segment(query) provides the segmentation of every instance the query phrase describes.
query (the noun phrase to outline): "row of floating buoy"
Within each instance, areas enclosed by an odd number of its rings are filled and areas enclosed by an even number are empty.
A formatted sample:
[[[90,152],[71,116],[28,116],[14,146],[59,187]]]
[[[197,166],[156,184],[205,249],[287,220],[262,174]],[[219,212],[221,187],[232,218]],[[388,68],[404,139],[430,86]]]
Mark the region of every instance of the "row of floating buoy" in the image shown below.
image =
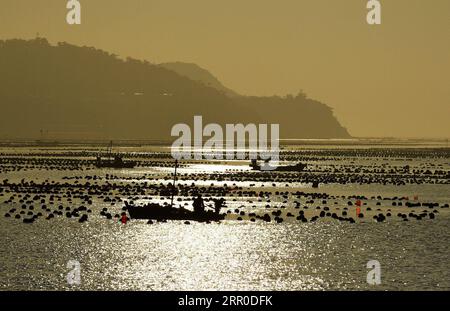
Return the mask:
[[[41,204],[42,211],[48,213],[46,220],[63,215],[62,207],[58,210],[52,211],[54,202],[63,199],[70,203],[72,199],[79,198],[83,200],[83,204],[93,204],[94,197],[112,205],[121,202],[121,198],[125,197],[139,199],[150,194],[156,196],[166,192],[171,187],[162,183],[149,185],[145,183],[141,184],[134,181],[130,183],[118,182],[109,182],[109,180],[119,179],[121,176],[108,175],[106,185],[95,184],[90,182],[103,179],[99,174],[83,178],[89,181],[85,183],[77,181],[84,179],[79,175],[74,183],[47,181],[37,183],[23,179],[17,183],[12,183],[7,179],[3,181],[4,187],[1,194],[12,192],[29,191],[23,196],[19,193],[8,199],[7,203],[14,203],[18,200],[23,209],[29,209],[28,213],[9,214],[4,216],[32,219],[36,219],[42,216],[33,212],[34,208],[33,204]],[[299,199],[304,197],[309,199],[304,206],[299,201],[294,201],[295,209],[308,209],[308,204],[313,205],[315,200],[320,200],[322,204],[333,204],[332,200],[338,198],[348,200],[347,205],[353,205],[352,199],[366,199],[366,197],[357,195],[339,196],[334,196],[323,193],[311,193],[280,191],[254,191],[251,187],[256,187],[256,183],[252,183],[248,190],[243,187],[237,187],[235,183],[230,187],[225,185],[221,186],[216,186],[212,185],[199,187],[194,184],[187,185],[179,184],[178,189],[184,198],[178,197],[177,201],[187,201],[183,204],[187,205],[193,192],[199,192],[206,193],[205,202],[216,194],[233,196],[233,202],[240,198],[248,198],[247,203],[252,204],[257,200],[261,203],[264,199],[269,203],[275,202],[273,195],[280,196],[283,204],[288,205],[291,198],[295,196]],[[392,200],[392,205],[414,207],[422,206],[432,208],[440,207],[438,203],[434,202],[427,203],[406,202],[404,197],[383,198],[377,195],[377,200]],[[67,218],[83,218],[82,222],[87,221],[87,217],[82,212],[92,213],[82,206],[72,210],[67,207],[65,213]],[[323,216],[317,215],[313,216],[316,220],[322,217],[330,217],[342,221],[351,221],[346,211],[339,215],[329,212],[329,208],[325,206],[322,210],[326,212]],[[280,211],[271,216],[269,221],[284,222]],[[308,222],[304,214],[295,215],[290,212],[285,217],[296,217],[298,221]],[[390,216],[379,213],[375,220],[379,222],[386,220]],[[248,214],[250,221],[254,222],[262,216]],[[113,215],[106,210],[102,216],[112,220]],[[244,219],[245,212],[237,210],[238,219]],[[287,206],[271,206],[267,203],[266,208],[287,208]],[[425,216],[417,215],[409,218],[423,219]],[[434,214],[429,214],[429,219],[434,219]],[[441,208],[448,208],[448,204],[443,204]],[[120,214],[115,214],[113,218],[120,218]],[[363,218],[364,214],[360,213],[357,217]],[[381,201],[377,201],[376,205],[381,205]],[[334,205],[339,204],[335,200]],[[368,206],[367,211],[372,210]],[[166,195],[162,195],[163,200]],[[316,209],[320,209],[319,205]]]
[[[42,210],[48,214],[45,217],[46,220],[50,220],[58,216],[62,216],[64,210],[66,211],[65,216],[68,218],[80,218],[78,222],[84,222],[88,220],[88,214],[82,214],[81,217],[79,212],[83,211],[87,213],[91,213],[92,211],[83,206],[71,210],[69,206],[64,209],[62,205],[58,206],[58,209],[52,210],[44,204],[41,207]],[[23,223],[32,223],[39,218],[44,216],[43,212],[34,212],[34,206],[27,206],[24,204],[22,204],[21,209],[18,213],[14,215],[14,219],[23,219]],[[17,212],[17,208],[12,208],[5,215],[6,218],[10,218],[13,214]]]
[[[45,203],[47,201],[38,196],[31,198],[28,194],[18,201],[24,202],[21,207],[23,209],[13,218],[18,219],[23,218],[23,223],[31,223],[44,215],[40,212],[34,213],[34,206],[25,204],[29,204],[36,200],[40,202],[42,210],[50,213],[45,217],[48,221],[56,216],[62,216],[65,209],[65,214],[67,218],[79,218],[79,222],[84,222],[88,220],[87,213],[80,216],[80,212],[84,212],[91,213],[92,211],[83,205],[72,210],[69,206],[65,208],[60,204],[57,210],[52,211]],[[320,214],[312,217],[309,221],[314,221],[320,218],[329,217],[341,221],[348,221],[353,224],[356,221],[352,218],[347,216],[347,207],[343,208],[342,216],[338,216],[337,213],[328,212],[330,207],[325,206],[322,208],[318,205],[316,209],[323,209]],[[427,215],[429,219],[435,219],[436,210],[428,214],[425,209],[422,214],[417,215],[413,213],[408,214],[409,218],[414,218],[418,220],[424,219]],[[250,222],[255,222],[258,218],[270,223],[273,219],[267,214],[263,216],[259,216],[254,213],[249,213]],[[281,223],[285,219],[281,217],[282,211],[278,209],[271,212],[274,222]],[[373,216],[373,219],[378,222],[382,222],[392,215],[389,212],[385,215],[381,213]],[[104,208],[99,214],[108,219],[113,219],[112,213],[107,212],[107,208]],[[300,211],[296,219],[302,222],[308,222],[308,219],[304,216],[304,212]],[[245,212],[236,208],[234,212],[240,216],[236,220],[243,220],[243,216],[245,216]],[[16,208],[12,208],[9,212],[5,214],[5,217],[11,217],[16,212]],[[433,208],[440,205],[436,203],[425,203],[421,205]],[[121,218],[125,214],[124,212],[120,215],[115,213],[114,218]],[[286,217],[296,217],[291,212],[287,212]],[[360,213],[356,216],[359,218],[364,218],[364,214]],[[399,217],[407,220],[404,214],[400,214]],[[297,201],[296,209],[301,207]],[[449,204],[444,204],[441,208],[445,208]],[[327,203],[327,200],[322,200],[322,203]],[[306,209],[308,208],[305,204],[302,208]],[[306,202],[313,203],[313,199]],[[368,206],[367,211],[372,210]],[[12,197],[11,201],[15,201]],[[28,209],[28,212],[24,211]],[[381,211],[381,209],[376,210]]]

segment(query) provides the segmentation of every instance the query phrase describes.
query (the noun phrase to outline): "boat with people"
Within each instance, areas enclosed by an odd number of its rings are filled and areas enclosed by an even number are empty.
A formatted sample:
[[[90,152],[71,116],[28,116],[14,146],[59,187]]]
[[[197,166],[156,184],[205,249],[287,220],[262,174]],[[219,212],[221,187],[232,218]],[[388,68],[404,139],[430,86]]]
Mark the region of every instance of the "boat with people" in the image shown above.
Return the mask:
[[[95,166],[99,168],[131,168],[135,167],[136,163],[135,161],[124,161],[121,155],[119,154],[114,154],[113,156],[112,149],[112,141],[111,141],[108,148],[107,152],[107,156],[105,160],[99,155],[96,159]]]
[[[195,221],[200,222],[219,221],[225,219],[226,214],[221,214],[220,211],[224,203],[224,199],[222,198],[214,200],[214,211],[206,211],[204,202],[200,194],[198,194],[193,203],[194,210],[192,211],[181,206],[178,208],[174,206],[174,195],[178,192],[176,187],[177,169],[178,161],[175,161],[175,168],[173,184],[169,185],[168,189],[170,189],[171,200],[171,204],[162,205],[155,203],[150,203],[143,205],[136,205],[133,203],[129,203],[125,201],[124,209],[128,211],[131,219],[163,220],[174,220]]]
[[[168,205],[163,205],[152,203],[140,206],[136,205],[129,205],[126,201],[125,207],[129,214],[131,219],[165,220],[187,220],[200,222],[215,221],[219,221],[225,218],[224,214],[215,213],[214,211],[210,211],[196,212],[188,210],[182,207],[178,208]]]

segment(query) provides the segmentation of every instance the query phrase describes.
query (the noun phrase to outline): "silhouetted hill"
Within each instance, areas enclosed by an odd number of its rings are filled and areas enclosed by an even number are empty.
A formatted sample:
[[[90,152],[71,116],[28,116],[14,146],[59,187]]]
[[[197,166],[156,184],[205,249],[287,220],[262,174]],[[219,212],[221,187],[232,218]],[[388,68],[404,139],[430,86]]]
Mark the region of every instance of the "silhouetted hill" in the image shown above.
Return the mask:
[[[182,122],[191,124],[194,115],[203,115],[204,123],[280,123],[281,138],[340,138],[349,137],[347,131],[336,120],[328,106],[302,96],[281,98],[277,97],[230,97],[218,90],[178,74],[161,66],[133,59],[122,60],[112,54],[90,47],[79,47],[65,43],[59,43],[55,46],[50,45],[45,39],[40,38],[32,40],[14,40],[0,41],[0,103],[2,118],[0,125],[0,138],[39,138],[42,129],[48,138],[103,139],[170,139],[170,130],[174,124]]]
[[[212,74],[208,71],[195,64],[191,63],[175,62],[169,63],[163,63],[159,65],[165,68],[173,71],[179,74],[179,75],[187,77],[192,80],[200,82],[207,86],[214,88],[222,92],[231,97],[240,96],[236,92],[226,87]]]

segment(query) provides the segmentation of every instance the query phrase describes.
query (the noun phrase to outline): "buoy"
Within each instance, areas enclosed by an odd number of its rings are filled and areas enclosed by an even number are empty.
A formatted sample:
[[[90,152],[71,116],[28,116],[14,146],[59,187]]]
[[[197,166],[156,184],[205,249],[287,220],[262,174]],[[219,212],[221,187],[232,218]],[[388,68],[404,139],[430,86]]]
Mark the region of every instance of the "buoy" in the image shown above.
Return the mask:
[[[126,224],[128,220],[128,219],[125,213],[124,212],[121,218],[121,220],[122,224]]]

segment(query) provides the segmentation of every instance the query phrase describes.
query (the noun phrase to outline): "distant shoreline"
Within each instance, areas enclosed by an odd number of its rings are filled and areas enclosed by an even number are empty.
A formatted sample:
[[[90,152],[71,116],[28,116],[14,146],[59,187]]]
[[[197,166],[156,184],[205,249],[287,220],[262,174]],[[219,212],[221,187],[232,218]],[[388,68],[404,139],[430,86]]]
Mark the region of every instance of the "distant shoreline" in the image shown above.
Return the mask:
[[[313,138],[307,139],[303,138],[297,139],[280,139],[280,146],[309,146],[313,145],[318,146],[378,146],[382,145],[405,146],[426,146],[449,147],[449,139],[443,138],[400,138],[388,137],[382,138],[369,137],[367,138],[329,139],[317,139]],[[102,140],[86,140],[64,139],[46,139],[42,140],[28,139],[0,139],[0,147],[58,147],[84,145],[93,146],[104,146],[111,141],[106,139]],[[173,141],[165,140],[122,140],[113,140],[115,146],[129,147],[144,146],[170,146]]]

